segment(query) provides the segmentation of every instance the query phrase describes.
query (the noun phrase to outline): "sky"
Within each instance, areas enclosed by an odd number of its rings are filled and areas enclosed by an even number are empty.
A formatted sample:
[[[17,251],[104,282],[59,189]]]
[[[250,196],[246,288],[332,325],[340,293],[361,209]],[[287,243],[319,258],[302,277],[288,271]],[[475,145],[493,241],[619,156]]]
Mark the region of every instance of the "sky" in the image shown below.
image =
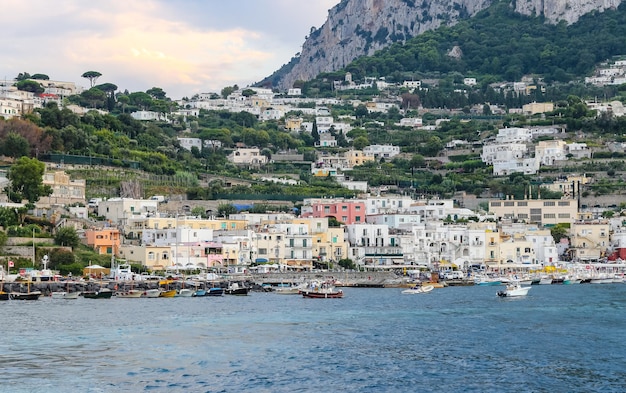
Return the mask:
[[[235,85],[244,87],[260,81],[288,62],[301,48],[312,27],[321,28],[329,11],[340,0],[116,0],[96,1],[74,0],[2,0],[2,9],[10,11],[4,15],[0,29],[0,79],[13,79],[21,72],[46,74],[53,80],[74,82],[88,88],[90,82],[80,76],[87,71],[96,71],[102,74],[96,83],[115,83],[120,90],[145,91],[153,87],[161,87],[171,99],[176,99],[204,92],[220,92],[223,87]]]

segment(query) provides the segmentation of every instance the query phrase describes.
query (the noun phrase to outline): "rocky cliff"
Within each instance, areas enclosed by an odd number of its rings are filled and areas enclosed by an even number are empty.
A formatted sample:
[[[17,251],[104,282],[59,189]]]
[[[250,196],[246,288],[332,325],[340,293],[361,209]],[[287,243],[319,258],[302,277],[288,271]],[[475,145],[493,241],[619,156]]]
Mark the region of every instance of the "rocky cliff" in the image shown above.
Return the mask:
[[[312,31],[305,41],[298,60],[290,71],[283,76],[278,84],[281,89],[289,89],[296,80],[310,80],[322,72],[331,72],[342,68],[358,57],[369,55],[395,42],[404,41],[410,38],[443,25],[452,25],[462,19],[472,17],[478,12],[490,6],[495,0],[343,0],[330,10],[327,20],[321,28]],[[518,12],[525,15],[544,15],[547,21],[554,23],[563,20],[570,24],[575,22],[583,15],[594,10],[601,11],[619,6],[622,0],[512,0],[511,5]]]

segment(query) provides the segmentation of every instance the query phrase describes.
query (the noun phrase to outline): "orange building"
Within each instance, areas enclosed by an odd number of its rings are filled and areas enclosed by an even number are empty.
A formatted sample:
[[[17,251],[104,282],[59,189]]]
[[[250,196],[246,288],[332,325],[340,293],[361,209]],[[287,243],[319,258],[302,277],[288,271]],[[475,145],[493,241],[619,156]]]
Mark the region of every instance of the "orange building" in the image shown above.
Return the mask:
[[[86,239],[86,244],[94,249],[99,255],[108,254],[110,255],[119,250],[121,242],[121,234],[119,229],[115,228],[105,228],[101,229],[93,229],[85,231]]]

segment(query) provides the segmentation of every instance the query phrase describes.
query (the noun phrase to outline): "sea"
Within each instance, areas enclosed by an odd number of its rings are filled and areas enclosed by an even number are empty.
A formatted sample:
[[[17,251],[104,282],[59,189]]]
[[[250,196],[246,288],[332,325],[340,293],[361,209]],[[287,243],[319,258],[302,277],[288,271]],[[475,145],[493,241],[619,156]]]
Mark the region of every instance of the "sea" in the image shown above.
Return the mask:
[[[425,294],[405,295],[400,288],[345,288],[343,299],[309,299],[296,295],[254,292],[247,296],[139,299],[86,299],[70,300],[42,298],[36,301],[0,301],[0,392],[438,392],[626,392],[626,284],[534,285],[526,298],[500,298],[495,294],[501,287],[442,287]]]

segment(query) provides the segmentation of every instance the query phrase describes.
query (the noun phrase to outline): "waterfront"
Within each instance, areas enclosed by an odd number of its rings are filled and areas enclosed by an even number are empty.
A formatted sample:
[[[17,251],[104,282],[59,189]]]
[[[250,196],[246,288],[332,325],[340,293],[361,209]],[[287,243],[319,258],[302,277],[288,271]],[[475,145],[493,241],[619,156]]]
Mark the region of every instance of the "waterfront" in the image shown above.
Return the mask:
[[[1,392],[49,392],[70,391],[93,392],[220,392],[243,391],[272,392],[402,392],[406,391],[547,392],[617,392],[626,390],[626,333],[623,328],[626,317],[626,284],[533,286],[527,298],[498,299],[495,287],[460,287],[437,289],[425,295],[402,295],[400,288],[345,288],[344,299],[304,299],[300,296],[283,296],[272,293],[254,293],[246,297],[151,299],[67,300],[45,298],[31,302],[0,302],[3,326],[0,342]]]

